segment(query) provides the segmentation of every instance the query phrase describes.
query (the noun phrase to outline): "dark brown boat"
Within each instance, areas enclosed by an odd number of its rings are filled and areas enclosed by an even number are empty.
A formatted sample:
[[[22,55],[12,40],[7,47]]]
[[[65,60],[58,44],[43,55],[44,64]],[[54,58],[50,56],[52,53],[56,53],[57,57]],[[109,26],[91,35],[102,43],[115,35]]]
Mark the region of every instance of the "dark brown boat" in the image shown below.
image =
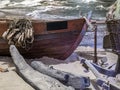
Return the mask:
[[[63,60],[70,56],[77,47],[81,41],[86,32],[87,28],[86,20],[84,18],[80,18],[80,19],[69,20],[51,21],[46,21],[32,20],[32,23],[34,31],[35,32],[34,35],[35,40],[34,41],[31,49],[28,51],[20,49],[21,54],[30,58],[37,58],[45,56],[51,57]],[[0,19],[0,37],[1,35],[0,42],[0,55],[9,55],[9,46],[5,40],[3,40],[2,35],[8,28],[10,21],[11,20],[5,19]]]

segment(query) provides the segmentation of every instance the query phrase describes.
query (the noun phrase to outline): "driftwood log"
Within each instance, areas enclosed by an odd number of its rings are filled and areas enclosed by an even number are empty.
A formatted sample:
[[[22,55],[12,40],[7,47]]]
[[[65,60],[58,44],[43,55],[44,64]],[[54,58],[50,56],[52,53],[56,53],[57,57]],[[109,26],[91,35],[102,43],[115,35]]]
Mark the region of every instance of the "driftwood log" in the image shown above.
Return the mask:
[[[70,87],[68,87],[64,85],[55,79],[46,75],[43,74],[35,70],[30,66],[28,65],[24,59],[20,54],[14,45],[11,45],[10,48],[10,52],[13,60],[15,64],[17,69],[18,69],[19,73],[29,84],[35,88],[35,90],[74,90],[74,88]]]
[[[70,73],[58,70],[57,70],[52,67],[50,67],[46,65],[39,61],[33,61],[31,64],[32,67],[36,70],[37,70],[41,73],[45,74],[51,77],[55,78],[61,82],[62,83],[68,86],[71,86],[75,88],[76,89],[77,89],[81,90],[82,88],[82,90],[89,86],[90,84],[90,80],[88,78],[81,76],[76,76]]]

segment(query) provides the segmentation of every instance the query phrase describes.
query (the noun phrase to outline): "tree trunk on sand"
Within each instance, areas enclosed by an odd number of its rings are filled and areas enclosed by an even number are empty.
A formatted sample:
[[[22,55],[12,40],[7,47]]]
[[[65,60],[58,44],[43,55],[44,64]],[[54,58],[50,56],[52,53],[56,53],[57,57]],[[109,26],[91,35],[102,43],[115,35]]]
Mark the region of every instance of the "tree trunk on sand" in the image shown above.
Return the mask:
[[[69,87],[65,86],[55,79],[43,74],[38,72],[38,71],[35,70],[26,63],[24,59],[20,54],[14,45],[11,45],[10,48],[10,52],[13,60],[21,76],[32,86],[37,90],[75,90],[71,87]]]
[[[31,65],[34,69],[39,71],[41,73],[45,74],[58,80],[62,83],[66,85],[74,87],[76,89],[80,89],[78,90],[82,89],[82,90],[89,86],[90,84],[90,80],[88,78],[80,76],[79,77],[74,75],[73,74],[58,70],[57,70],[52,67],[50,67],[46,65],[39,61],[33,61],[31,64]]]

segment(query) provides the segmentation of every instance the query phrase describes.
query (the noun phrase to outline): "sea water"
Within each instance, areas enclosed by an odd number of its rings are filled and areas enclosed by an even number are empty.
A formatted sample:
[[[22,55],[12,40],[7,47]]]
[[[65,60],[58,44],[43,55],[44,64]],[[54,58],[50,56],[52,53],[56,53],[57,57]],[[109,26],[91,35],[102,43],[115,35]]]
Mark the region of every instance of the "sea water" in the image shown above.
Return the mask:
[[[67,18],[72,18],[79,17],[81,15],[86,15],[87,12],[91,10],[93,11],[93,17],[96,18],[104,18],[105,16],[106,8],[112,4],[110,3],[101,2],[100,0],[0,0],[0,12],[5,14],[8,15],[19,15],[30,16],[35,19],[43,19],[48,18],[46,19],[51,18],[61,18],[59,17],[64,18],[64,17]]]

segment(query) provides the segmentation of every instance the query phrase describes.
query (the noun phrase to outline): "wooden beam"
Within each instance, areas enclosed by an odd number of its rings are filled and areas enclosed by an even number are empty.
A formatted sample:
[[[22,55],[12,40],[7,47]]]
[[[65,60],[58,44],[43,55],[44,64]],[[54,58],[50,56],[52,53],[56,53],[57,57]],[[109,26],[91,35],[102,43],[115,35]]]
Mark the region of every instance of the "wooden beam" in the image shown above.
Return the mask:
[[[89,77],[77,76],[76,75],[66,72],[55,69],[52,67],[50,67],[46,65],[39,61],[33,61],[31,64],[31,65],[33,68],[41,73],[45,74],[58,80],[62,83],[66,85],[74,87],[76,89],[82,90],[86,88],[87,86],[88,88],[90,84],[90,80],[87,78]]]

